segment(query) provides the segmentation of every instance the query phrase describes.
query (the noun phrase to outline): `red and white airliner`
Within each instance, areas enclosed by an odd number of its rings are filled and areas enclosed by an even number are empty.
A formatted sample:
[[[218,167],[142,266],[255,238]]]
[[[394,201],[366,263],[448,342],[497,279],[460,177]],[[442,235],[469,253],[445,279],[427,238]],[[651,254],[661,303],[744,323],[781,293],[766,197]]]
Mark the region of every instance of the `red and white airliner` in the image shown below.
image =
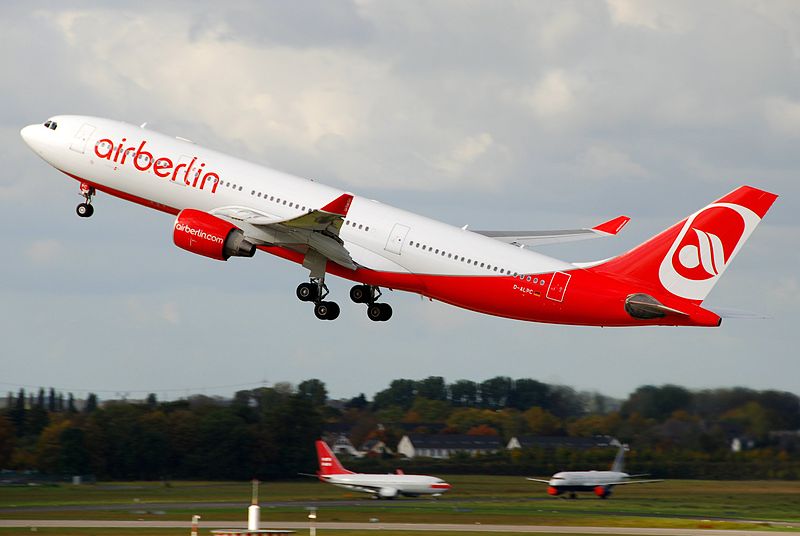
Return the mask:
[[[438,496],[450,489],[451,485],[439,478],[425,475],[407,475],[399,470],[395,473],[379,474],[355,473],[344,468],[338,459],[325,442],[318,439],[316,446],[319,468],[317,476],[320,480],[343,488],[370,493],[376,498],[383,499],[393,499],[399,496],[415,497],[422,495]]]
[[[614,235],[629,221],[624,215],[590,229],[547,231],[479,231],[456,227],[314,182],[267,168],[196,145],[190,141],[119,121],[87,116],[60,115],[22,129],[21,134],[26,143],[49,164],[78,181],[84,200],[77,208],[78,216],[91,217],[95,193],[102,192],[177,216],[173,228],[174,244],[191,252],[222,261],[232,256],[250,257],[258,249],[303,265],[309,272],[309,281],[298,285],[297,298],[314,303],[316,317],[334,320],[341,310],[335,302],[327,301],[326,273],[358,282],[350,291],[352,301],[366,304],[369,319],[385,321],[393,314],[390,305],[378,302],[383,288],[413,292],[463,308],[512,319],[563,324],[607,326],[676,325],[687,326],[719,326],[722,317],[700,305],[778,196],[746,185],[726,195],[626,253],[604,261],[577,264],[558,260],[531,250],[530,246]]]

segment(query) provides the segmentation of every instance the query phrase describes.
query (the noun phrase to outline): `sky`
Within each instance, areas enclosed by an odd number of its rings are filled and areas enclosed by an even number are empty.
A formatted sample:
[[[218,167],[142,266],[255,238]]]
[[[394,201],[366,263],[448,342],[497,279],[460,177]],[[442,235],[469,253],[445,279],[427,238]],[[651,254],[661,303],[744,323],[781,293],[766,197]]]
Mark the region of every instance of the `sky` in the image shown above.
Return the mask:
[[[536,379],[623,398],[640,385],[674,383],[695,389],[738,386],[800,392],[800,217],[800,150],[800,4],[792,1],[418,1],[275,1],[255,2],[0,2],[0,199],[5,246],[0,271],[0,393],[28,385],[141,399],[149,391],[167,399],[194,393],[229,395],[238,388],[320,378],[334,397],[371,396],[397,378],[485,379],[499,375]],[[767,320],[726,320],[721,328],[655,328],[609,329],[536,324],[490,317],[399,292],[384,293],[395,312],[390,322],[376,323],[346,297],[351,282],[329,277],[328,286],[343,310],[336,322],[320,322],[293,293],[308,274],[296,265],[268,255],[218,262],[177,249],[171,242],[172,217],[100,193],[92,219],[77,218],[78,185],[41,161],[20,139],[19,129],[55,114],[108,116],[193,140],[200,144],[460,226],[488,229],[546,229],[590,226],[624,213],[633,219],[617,238],[539,248],[543,253],[570,261],[591,261],[620,254],[743,183],[781,196],[705,302],[769,315]]]

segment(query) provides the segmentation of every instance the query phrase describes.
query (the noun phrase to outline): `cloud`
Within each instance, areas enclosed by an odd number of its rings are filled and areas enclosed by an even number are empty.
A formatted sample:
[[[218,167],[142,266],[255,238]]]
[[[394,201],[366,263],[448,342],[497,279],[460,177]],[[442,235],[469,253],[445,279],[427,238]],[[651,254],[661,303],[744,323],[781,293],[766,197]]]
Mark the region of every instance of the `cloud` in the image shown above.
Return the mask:
[[[49,263],[62,256],[64,252],[64,248],[61,242],[53,239],[43,239],[32,242],[26,249],[24,253],[27,258],[34,263],[39,264],[44,264]]]
[[[781,135],[788,136],[795,138],[800,136],[800,102],[784,97],[767,97],[764,102],[764,113],[766,121],[772,130]]]
[[[571,80],[562,70],[554,70],[545,74],[543,78],[535,85],[530,93],[526,96],[525,100],[532,110],[538,117],[546,119],[557,118],[571,111],[574,107],[576,98],[575,91],[575,81]]]
[[[591,145],[578,159],[577,169],[580,176],[596,179],[616,178],[617,179],[647,177],[647,171],[640,165],[636,163],[624,152],[608,145]]]
[[[688,30],[692,22],[692,17],[687,11],[691,9],[696,9],[696,3],[691,3],[676,1],[667,2],[656,0],[607,0],[607,2],[613,23],[617,25],[638,27],[650,30],[680,32]]]

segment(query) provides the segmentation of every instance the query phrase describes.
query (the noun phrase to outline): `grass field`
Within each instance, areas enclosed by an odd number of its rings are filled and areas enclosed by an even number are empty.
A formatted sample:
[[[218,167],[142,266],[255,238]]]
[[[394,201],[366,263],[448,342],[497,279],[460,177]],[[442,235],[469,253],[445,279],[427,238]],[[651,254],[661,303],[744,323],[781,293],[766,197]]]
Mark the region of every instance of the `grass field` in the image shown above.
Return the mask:
[[[611,499],[601,500],[588,493],[575,500],[547,497],[543,486],[517,477],[447,476],[454,489],[440,499],[379,501],[311,480],[296,482],[268,482],[261,485],[262,519],[267,523],[286,521],[305,521],[308,504],[315,501],[334,501],[318,506],[318,521],[367,522],[376,518],[382,522],[518,524],[592,526],[740,529],[772,529],[775,522],[800,522],[800,482],[766,482],[670,481],[650,485],[618,487]],[[77,486],[49,486],[0,487],[0,519],[42,519],[189,520],[192,514],[199,514],[206,520],[236,520],[244,523],[251,484],[228,482],[116,482]],[[38,529],[42,534],[83,535],[127,534],[122,529],[104,533],[99,529]],[[36,507],[34,511],[9,510],[15,507]],[[159,529],[157,534],[172,534],[171,529]],[[0,528],[0,535],[17,534]],[[751,520],[764,521],[756,524],[745,522]],[[337,535],[346,536],[346,531],[337,531]]]

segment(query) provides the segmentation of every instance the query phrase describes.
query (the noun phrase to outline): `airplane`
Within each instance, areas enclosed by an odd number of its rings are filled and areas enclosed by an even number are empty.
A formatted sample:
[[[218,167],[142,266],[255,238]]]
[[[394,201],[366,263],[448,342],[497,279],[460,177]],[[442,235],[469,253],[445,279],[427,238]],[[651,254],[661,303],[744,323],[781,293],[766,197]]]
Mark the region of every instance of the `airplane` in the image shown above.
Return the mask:
[[[355,473],[344,468],[327,444],[321,440],[317,440],[316,446],[319,468],[317,476],[320,480],[343,488],[370,493],[377,499],[393,499],[399,496],[414,497],[424,495],[438,496],[450,489],[451,485],[436,477],[421,475],[406,475],[400,469],[396,473],[380,474]]]
[[[636,477],[647,476],[643,474],[631,475],[624,472],[624,452],[629,449],[627,445],[621,444],[617,441],[611,444],[616,444],[619,448],[614,461],[609,471],[569,471],[556,473],[548,480],[532,478],[527,478],[527,480],[548,484],[547,493],[553,496],[557,496],[568,492],[571,499],[577,498],[576,492],[592,492],[600,498],[605,499],[611,495],[613,487],[620,485],[662,482],[663,480],[652,479],[646,480],[631,480]]]
[[[196,254],[225,262],[231,257],[252,257],[258,249],[304,266],[310,278],[295,289],[298,299],[313,303],[317,319],[332,320],[339,316],[340,306],[327,298],[326,273],[357,282],[348,293],[352,301],[366,305],[368,319],[386,322],[392,315],[391,305],[379,301],[383,289],[407,291],[480,313],[525,321],[592,326],[719,326],[727,312],[702,308],[702,302],[778,196],[750,186],[739,187],[626,253],[598,262],[568,263],[529,249],[538,245],[613,236],[630,220],[623,215],[591,228],[544,231],[483,231],[454,226],[333,188],[309,179],[299,178],[205,148],[183,138],[170,136],[124,122],[88,116],[59,115],[21,129],[22,139],[46,162],[78,182],[83,201],[75,211],[84,219],[93,215],[95,194],[101,192],[177,216],[172,229],[174,245]]]

